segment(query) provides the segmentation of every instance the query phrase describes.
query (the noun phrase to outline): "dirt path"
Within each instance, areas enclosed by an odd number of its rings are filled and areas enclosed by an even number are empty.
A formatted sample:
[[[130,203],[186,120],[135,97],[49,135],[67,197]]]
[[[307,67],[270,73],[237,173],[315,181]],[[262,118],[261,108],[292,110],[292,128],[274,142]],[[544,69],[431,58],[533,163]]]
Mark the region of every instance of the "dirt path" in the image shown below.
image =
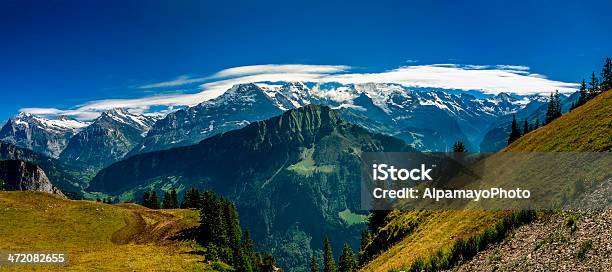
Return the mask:
[[[116,244],[123,244],[134,243],[139,244],[150,243],[165,244],[174,243],[173,237],[183,230],[193,227],[194,223],[189,221],[183,216],[160,210],[153,210],[137,206],[123,205],[130,214],[124,218],[126,225],[114,233],[111,238],[111,241]]]

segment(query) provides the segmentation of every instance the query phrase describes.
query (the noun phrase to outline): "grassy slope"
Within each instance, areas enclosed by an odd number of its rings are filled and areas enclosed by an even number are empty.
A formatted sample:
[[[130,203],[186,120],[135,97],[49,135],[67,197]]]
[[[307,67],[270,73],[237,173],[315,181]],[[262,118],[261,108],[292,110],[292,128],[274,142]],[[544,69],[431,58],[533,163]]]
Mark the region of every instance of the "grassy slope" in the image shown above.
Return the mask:
[[[388,223],[385,227],[391,233],[409,232],[402,240],[375,258],[359,271],[387,271],[400,268],[405,265],[409,265],[419,257],[426,259],[440,249],[446,249],[451,246],[456,239],[467,237],[477,233],[498,221],[503,216],[503,212],[479,211],[438,211],[427,213],[408,211],[410,212],[393,212],[388,218]],[[549,124],[522,137],[504,151],[524,151],[582,151],[612,151],[612,95],[612,91],[608,91]]]
[[[598,96],[584,105],[561,117],[549,124],[522,137],[504,150],[506,151],[586,151],[591,152],[608,151],[612,151],[612,89]]]
[[[5,251],[52,251],[67,252],[69,260],[69,267],[34,267],[41,271],[90,271],[94,269],[120,271],[204,271],[208,269],[201,261],[201,257],[190,253],[192,246],[185,242],[172,241],[167,239],[182,230],[197,225],[197,211],[185,210],[173,210],[153,211],[134,204],[111,205],[87,201],[77,201],[65,200],[52,195],[36,192],[0,192],[0,248]]]

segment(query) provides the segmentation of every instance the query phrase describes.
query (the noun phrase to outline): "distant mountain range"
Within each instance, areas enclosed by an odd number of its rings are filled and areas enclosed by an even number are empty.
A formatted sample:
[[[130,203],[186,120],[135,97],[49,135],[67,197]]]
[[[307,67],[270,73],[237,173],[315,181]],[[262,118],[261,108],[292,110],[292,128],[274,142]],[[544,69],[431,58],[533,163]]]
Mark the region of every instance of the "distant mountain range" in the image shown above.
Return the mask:
[[[412,91],[396,84],[327,84],[321,85],[301,82],[273,83],[238,84],[217,98],[201,103],[195,106],[170,113],[164,118],[155,123],[143,141],[129,153],[128,157],[135,154],[194,144],[213,135],[245,126],[253,121],[262,120],[279,114],[284,111],[310,104],[317,104],[331,107],[339,111],[344,119],[374,131],[402,138],[420,150],[437,151],[447,151],[455,141],[463,141],[471,151],[477,151],[486,134],[500,118],[524,111],[532,111],[543,105],[546,98],[541,96],[515,96],[504,93],[486,98],[477,98],[468,94],[453,94],[439,90],[433,91]]]
[[[83,122],[63,116],[56,118],[47,118],[26,113],[21,113],[8,121],[0,130],[0,140],[53,158],[57,158],[68,164],[74,164],[87,167],[94,170],[98,170],[122,158],[135,146],[142,140],[150,128],[158,119],[158,117],[133,114],[124,109],[113,109],[103,113],[97,118],[91,122]]]
[[[334,83],[320,84],[297,82],[261,82],[236,85],[215,99],[169,113],[163,118],[134,114],[124,109],[110,110],[91,122],[87,123],[64,117],[50,119],[24,113],[10,119],[0,130],[0,140],[70,163],[85,165],[92,171],[96,171],[117,161],[137,154],[195,144],[217,134],[241,128],[253,122],[276,116],[285,111],[311,104],[325,105],[337,110],[343,119],[372,131],[398,137],[422,151],[448,151],[456,141],[463,141],[470,151],[495,151],[504,148],[512,113],[521,118],[535,118],[545,110],[546,96],[519,96],[502,93],[495,96],[476,97],[466,93],[419,89],[411,90],[396,84],[342,84]],[[575,95],[564,100],[569,105]]]

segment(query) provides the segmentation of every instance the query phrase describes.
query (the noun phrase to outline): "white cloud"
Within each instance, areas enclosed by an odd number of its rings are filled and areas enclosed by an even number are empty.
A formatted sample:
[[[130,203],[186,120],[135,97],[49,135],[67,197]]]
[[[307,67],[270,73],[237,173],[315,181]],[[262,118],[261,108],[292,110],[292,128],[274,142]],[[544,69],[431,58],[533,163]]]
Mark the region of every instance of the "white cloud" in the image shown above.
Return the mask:
[[[350,72],[351,66],[338,65],[268,64],[236,67],[222,70],[210,76],[201,77],[180,76],[173,80],[145,85],[138,87],[148,89],[182,86],[192,84],[200,84],[201,91],[196,93],[186,93],[146,96],[141,98],[129,99],[109,99],[92,101],[67,110],[51,108],[27,108],[20,111],[43,115],[68,115],[85,120],[94,118],[103,111],[113,108],[123,108],[134,109],[140,112],[148,112],[151,107],[157,106],[174,107],[195,105],[201,102],[215,98],[236,84],[256,82],[301,81],[321,83],[330,82],[337,82],[345,84],[358,83],[393,83],[408,87],[424,87],[450,89],[477,90],[490,94],[496,94],[502,92],[511,92],[519,94],[525,94],[546,93],[558,90],[563,93],[572,92],[577,89],[578,84],[551,80],[540,74],[530,72],[530,67],[515,65],[470,65],[448,64],[414,65],[406,66],[381,72],[361,73]]]
[[[207,80],[208,78],[207,77],[193,78],[187,75],[182,75],[173,80],[164,82],[154,83],[140,86],[137,88],[145,89],[158,88],[162,88],[178,86],[202,82]]]

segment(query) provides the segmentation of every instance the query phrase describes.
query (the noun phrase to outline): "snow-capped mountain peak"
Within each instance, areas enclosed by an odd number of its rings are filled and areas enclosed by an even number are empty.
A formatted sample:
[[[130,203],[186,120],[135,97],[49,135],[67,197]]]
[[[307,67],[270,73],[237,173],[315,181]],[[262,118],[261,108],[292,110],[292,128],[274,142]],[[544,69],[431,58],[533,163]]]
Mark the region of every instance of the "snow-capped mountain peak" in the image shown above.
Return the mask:
[[[103,113],[100,118],[109,118],[115,121],[135,128],[142,131],[143,133],[149,130],[152,125],[158,120],[158,116],[149,116],[138,114],[134,114],[123,108],[115,108],[110,110]]]
[[[7,123],[0,129],[0,140],[8,142],[27,149],[53,157],[57,157],[65,146],[70,138],[84,128],[90,123],[80,121],[64,116],[60,116],[56,118],[47,118],[23,112],[9,119]]]

